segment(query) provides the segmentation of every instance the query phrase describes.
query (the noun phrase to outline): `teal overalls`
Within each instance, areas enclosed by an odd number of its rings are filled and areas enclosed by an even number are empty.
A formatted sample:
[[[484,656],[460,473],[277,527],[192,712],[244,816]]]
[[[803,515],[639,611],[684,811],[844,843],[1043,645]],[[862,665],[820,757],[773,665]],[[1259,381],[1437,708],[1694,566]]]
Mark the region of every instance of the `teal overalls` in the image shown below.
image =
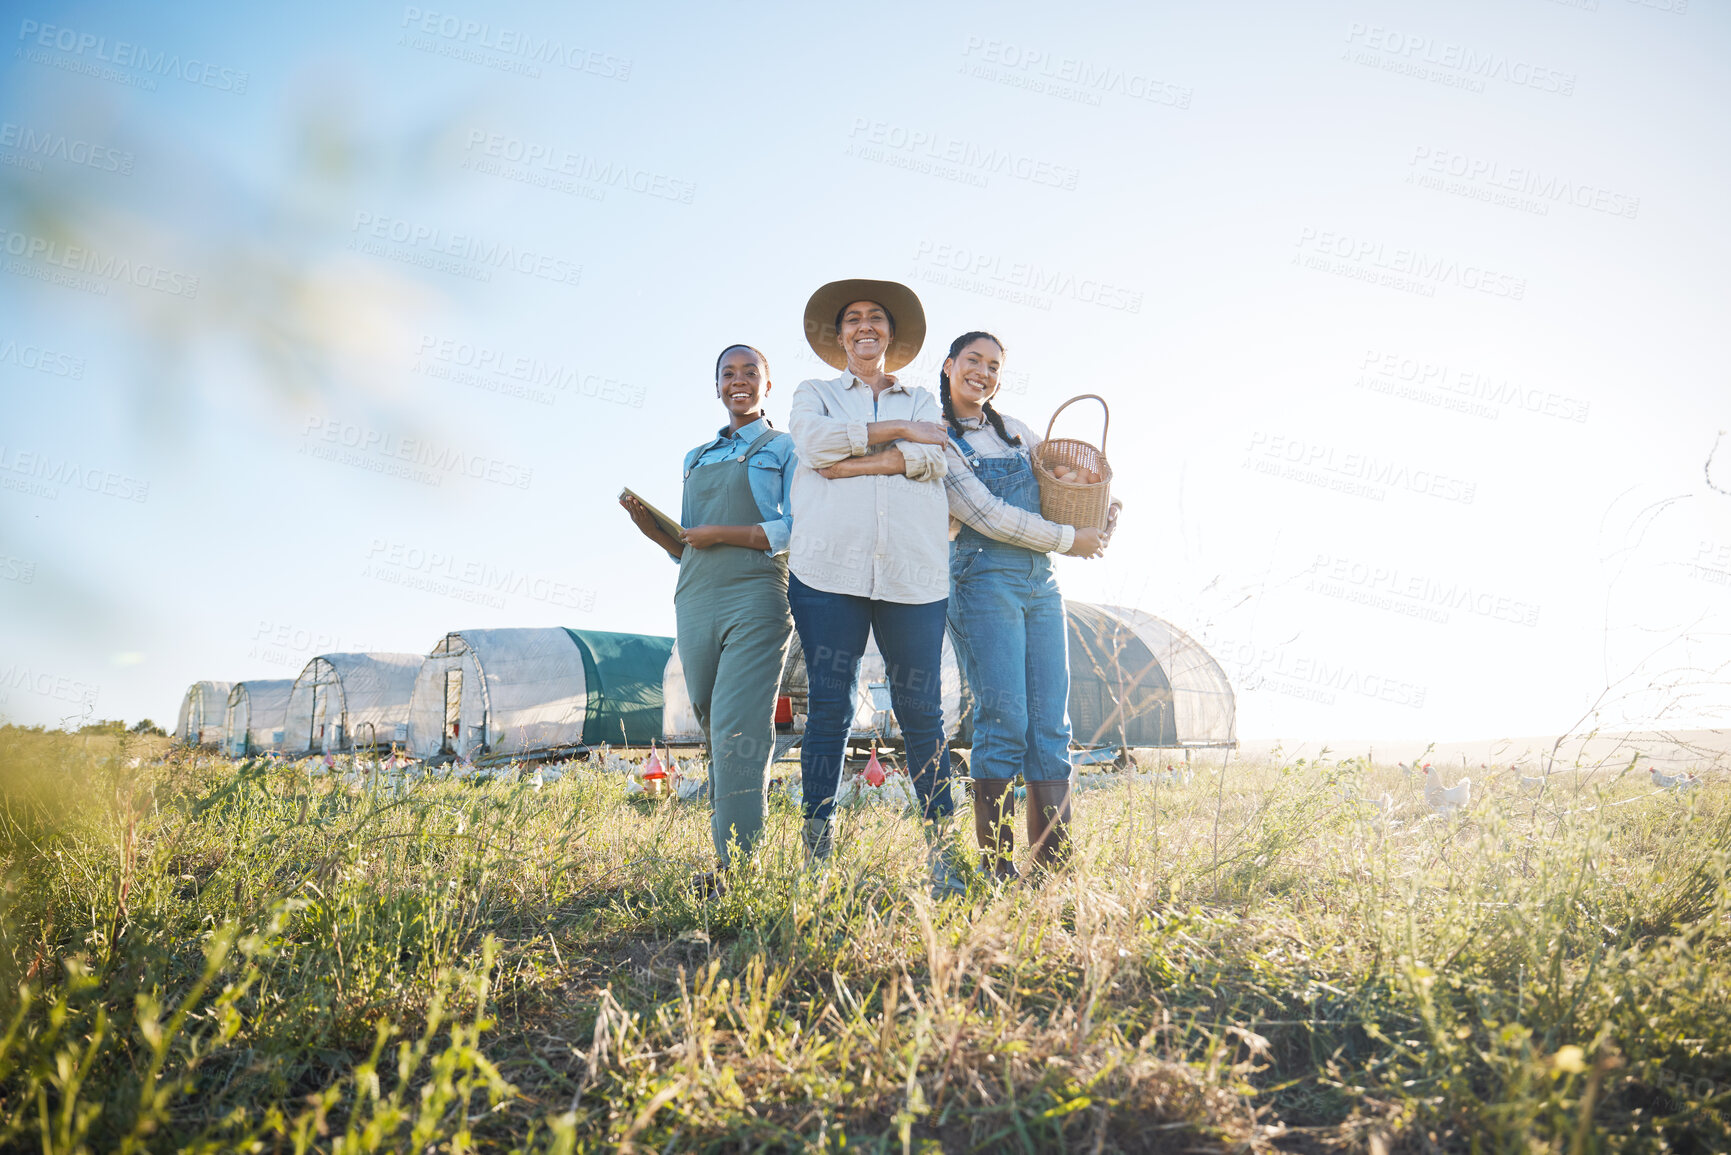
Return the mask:
[[[720,865],[729,866],[731,842],[748,854],[762,828],[769,768],[774,752],[774,709],[793,626],[787,600],[787,562],[760,550],[723,544],[699,550],[688,545],[683,551],[675,596],[677,645],[690,697],[709,744],[713,842]],[[768,429],[737,457],[692,468],[684,479],[682,525],[757,525],[764,519],[749,484],[748,460],[779,432]]]

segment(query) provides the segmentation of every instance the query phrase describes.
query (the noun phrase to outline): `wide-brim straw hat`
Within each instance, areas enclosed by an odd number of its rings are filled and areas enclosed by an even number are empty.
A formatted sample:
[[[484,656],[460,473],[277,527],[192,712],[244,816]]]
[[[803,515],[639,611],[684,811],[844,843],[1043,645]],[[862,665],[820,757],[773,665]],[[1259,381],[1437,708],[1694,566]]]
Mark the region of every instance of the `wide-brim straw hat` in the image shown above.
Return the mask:
[[[926,319],[921,301],[910,288],[897,282],[855,278],[829,282],[814,292],[807,303],[804,318],[806,336],[811,348],[823,361],[838,369],[846,369],[846,356],[837,340],[836,316],[847,304],[863,300],[875,302],[883,307],[893,319],[895,333],[884,358],[886,371],[894,372],[910,363],[917,357],[926,335]]]

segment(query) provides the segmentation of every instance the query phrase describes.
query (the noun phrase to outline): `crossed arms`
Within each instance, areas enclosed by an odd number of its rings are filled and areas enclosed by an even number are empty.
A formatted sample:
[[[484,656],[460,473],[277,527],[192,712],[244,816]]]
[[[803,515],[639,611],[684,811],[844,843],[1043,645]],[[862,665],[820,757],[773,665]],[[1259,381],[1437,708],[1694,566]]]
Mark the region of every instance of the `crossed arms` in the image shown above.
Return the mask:
[[[916,481],[940,480],[948,470],[945,459],[946,429],[938,420],[937,406],[928,393],[916,392],[913,418],[900,420],[859,421],[830,413],[821,394],[802,385],[792,403],[789,428],[801,461],[827,478],[897,474]]]

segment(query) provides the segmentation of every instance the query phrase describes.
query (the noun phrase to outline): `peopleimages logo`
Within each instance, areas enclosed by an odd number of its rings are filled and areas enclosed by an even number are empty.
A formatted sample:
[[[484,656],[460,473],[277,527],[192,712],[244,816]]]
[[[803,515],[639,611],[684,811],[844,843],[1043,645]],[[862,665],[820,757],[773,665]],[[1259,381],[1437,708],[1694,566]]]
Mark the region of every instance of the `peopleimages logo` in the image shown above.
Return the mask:
[[[596,591],[544,575],[503,568],[486,560],[461,558],[451,554],[384,539],[373,538],[361,575],[392,584],[486,604],[493,608],[504,608],[507,595],[584,612],[594,610]]]
[[[8,364],[51,375],[81,379],[84,375],[86,363],[84,358],[61,352],[31,343],[21,343],[13,339],[0,340],[0,365]]]
[[[108,470],[88,467],[72,459],[34,451],[21,451],[0,442],[0,487],[54,500],[58,495],[55,485],[140,503],[148,501],[149,483]]]
[[[1319,553],[1312,562],[1310,592],[1447,625],[1450,611],[1460,611],[1488,619],[1530,627],[1538,624],[1540,608],[1537,604],[1460,581],[1445,580],[1420,572],[1406,571],[1397,566],[1367,562],[1351,558]]]
[[[1246,691],[1266,690],[1325,705],[1334,705],[1339,692],[1418,710],[1424,706],[1429,687],[1320,656],[1297,653],[1288,648],[1259,645],[1255,642],[1211,639],[1205,644],[1222,664],[1239,672],[1239,679]]]
[[[1259,431],[1252,433],[1243,467],[1265,474],[1300,481],[1379,501],[1384,499],[1387,489],[1399,489],[1460,504],[1472,504],[1476,496],[1476,483],[1367,454],[1339,451],[1331,446]]]
[[[15,664],[0,672],[0,688],[27,690],[45,697],[80,705],[94,705],[100,693],[100,686],[71,677],[32,670],[26,666]]]
[[[444,377],[491,392],[500,392],[549,405],[555,398],[542,390],[549,389],[629,407],[642,409],[646,396],[646,388],[567,365],[484,345],[429,335],[421,336],[415,370],[436,377]]]
[[[122,175],[131,175],[134,167],[134,153],[77,138],[5,121],[0,123],[0,147],[14,150],[37,161],[45,159]]]
[[[21,584],[33,584],[37,566],[36,562],[15,557],[5,553],[0,553],[0,580],[11,581]]]
[[[1182,109],[1189,108],[1193,93],[1190,88],[1160,79],[1149,73],[1101,65],[1085,60],[1004,41],[968,36],[961,54],[980,68],[971,75],[1091,104],[1098,104],[1102,93]],[[1023,80],[1020,84],[1013,83],[1012,78]]]
[[[565,69],[623,82],[629,80],[633,61],[546,36],[538,36],[527,31],[406,5],[401,22],[403,29],[440,38],[454,48],[478,49],[497,53],[527,65],[556,65]],[[526,74],[539,77],[539,69],[525,69]]]
[[[1346,37],[1348,44],[1386,55],[1390,63],[1433,67],[1457,74],[1461,79],[1477,82],[1496,80],[1563,96],[1573,95],[1576,79],[1574,74],[1536,65],[1500,54],[1374,25],[1352,22]],[[1357,63],[1374,63],[1374,58]]]
[[[340,652],[366,652],[374,648],[368,644],[344,639],[339,636],[269,619],[259,619],[253,642],[246,655],[248,659],[296,669],[305,666],[312,655]]]
[[[0,225],[0,248],[6,255],[64,270],[71,274],[91,276],[101,281],[132,284],[136,287],[191,299],[198,296],[199,277],[148,262],[138,262],[84,246],[65,244],[60,241],[7,229]],[[24,268],[10,271],[24,272]]]
[[[1538,215],[1548,215],[1549,205],[1559,203],[1628,219],[1636,219],[1641,200],[1588,183],[1578,182],[1528,166],[1507,165],[1495,160],[1419,144],[1410,158],[1408,180],[1436,189],[1472,196],[1475,188],[1480,199],[1489,199],[1496,194],[1509,194],[1509,207],[1527,207],[1520,197],[1530,197]],[[1466,188],[1458,188],[1441,180],[1445,177],[1453,178]]]
[[[619,188],[653,198],[691,204],[696,190],[694,182],[679,179],[610,158],[606,160],[547,143],[531,141],[496,132],[474,129],[469,132],[464,168],[531,184],[547,183],[559,177],[608,188]],[[506,166],[520,166],[516,172]]]
[[[123,40],[111,41],[106,37],[62,26],[26,19],[21,21],[17,39],[32,48],[51,49],[81,61],[93,61],[143,73],[150,77],[173,78],[194,85],[239,94],[246,92],[250,76],[247,72],[164,51],[152,52],[149,48]]]
[[[1366,350],[1361,361],[1361,375],[1354,384],[1378,392],[1395,392],[1404,386],[1410,388],[1413,398],[1422,400],[1449,395],[1446,409],[1486,402],[1487,406],[1475,406],[1487,412],[1471,415],[1496,417],[1499,411],[1488,406],[1503,406],[1541,415],[1579,423],[1586,421],[1590,411],[1590,402],[1536,388],[1527,388],[1487,372],[1372,348]]]
[[[915,262],[1027,293],[1066,297],[1079,302],[1131,313],[1140,313],[1143,293],[1060,270],[1043,267],[1030,262],[1007,261],[1001,256],[963,246],[921,240],[916,245]]]
[[[472,234],[449,232],[443,228],[362,211],[355,212],[349,248],[483,281],[492,279],[490,269],[504,269],[573,287],[581,282],[582,266],[564,259],[496,241],[486,241]]]
[[[1349,275],[1399,288],[1411,286],[1428,289],[1440,283],[1505,299],[1523,301],[1527,279],[1496,271],[1475,263],[1428,255],[1415,249],[1390,246],[1376,240],[1304,226],[1296,243],[1299,249],[1318,258],[1335,258],[1344,263]],[[1298,256],[1294,263],[1307,263]]]
[[[517,464],[466,452],[460,448],[425,439],[401,436],[335,419],[309,417],[303,436],[302,454],[384,473],[393,473],[436,485],[448,474],[515,488],[529,489],[534,470]]]
[[[849,154],[894,165],[896,157],[904,157],[917,167],[921,161],[954,166],[962,171],[983,177],[1002,176],[1069,191],[1076,190],[1080,170],[1002,147],[988,147],[935,130],[914,128],[861,116],[854,118],[849,135]]]

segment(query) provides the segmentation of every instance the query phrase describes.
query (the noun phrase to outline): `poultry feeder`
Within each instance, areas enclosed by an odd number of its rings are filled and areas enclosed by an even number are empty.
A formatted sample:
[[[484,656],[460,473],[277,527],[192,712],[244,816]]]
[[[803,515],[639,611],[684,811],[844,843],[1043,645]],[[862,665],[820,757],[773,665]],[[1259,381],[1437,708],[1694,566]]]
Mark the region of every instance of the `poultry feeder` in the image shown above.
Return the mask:
[[[863,774],[868,784],[874,788],[881,787],[887,779],[886,773],[878,757],[875,742]]]
[[[669,776],[653,746],[641,776],[646,793],[658,797],[665,796],[670,791]]]

